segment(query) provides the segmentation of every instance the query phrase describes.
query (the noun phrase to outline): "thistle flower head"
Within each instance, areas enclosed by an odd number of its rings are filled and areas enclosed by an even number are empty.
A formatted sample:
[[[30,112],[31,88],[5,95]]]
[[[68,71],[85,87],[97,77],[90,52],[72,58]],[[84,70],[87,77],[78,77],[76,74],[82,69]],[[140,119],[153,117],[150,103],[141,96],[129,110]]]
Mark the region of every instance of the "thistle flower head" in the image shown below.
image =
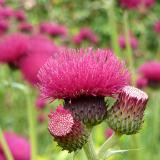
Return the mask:
[[[5,20],[0,20],[0,35],[5,33],[8,29],[9,27],[9,23]]]
[[[32,24],[31,24],[27,22],[21,22],[18,27],[18,29],[22,32],[28,32],[26,33],[32,32],[33,28]]]
[[[52,36],[66,36],[68,31],[67,30],[66,26],[60,25],[55,23],[45,22],[46,23],[42,23],[40,26],[40,32],[42,33],[46,33]]]
[[[30,145],[27,139],[16,134],[11,132],[4,132],[4,136],[11,152],[11,153],[13,156],[15,160],[29,160],[30,158]],[[4,154],[2,147],[1,149],[1,144],[0,146],[0,153],[2,150],[3,156]],[[19,150],[20,149],[22,150]]]
[[[64,107],[59,106],[56,110],[55,112],[51,112],[49,115],[49,121],[48,128],[50,133],[54,138],[56,142],[57,140],[58,145],[62,147],[63,150],[67,150],[70,152],[78,150],[76,149],[81,149],[83,145],[87,142],[88,137],[88,133],[84,125],[79,121],[74,120],[74,119],[70,111],[63,108]]]
[[[19,21],[23,21],[26,20],[26,16],[24,11],[22,10],[15,10],[14,14],[15,18]]]
[[[105,136],[106,138],[110,138],[113,134],[114,132],[111,128],[107,128],[105,131]]]
[[[141,77],[138,77],[136,84],[136,86],[140,89],[141,89],[147,86],[148,85],[148,81],[145,77],[139,76]]]
[[[27,52],[28,54],[21,60],[20,64],[20,68],[26,80],[28,80],[30,83],[35,84],[38,82],[37,75],[38,72],[40,68],[47,60],[50,56],[54,54],[55,51],[57,51],[57,47],[53,44],[51,40],[50,40],[44,36],[37,35],[30,38],[28,45]]]
[[[154,30],[156,33],[160,33],[160,20],[156,22],[155,22],[154,26]]]
[[[132,49],[136,49],[138,46],[138,42],[137,38],[132,35],[131,37],[130,35],[130,44],[132,48]],[[119,46],[123,49],[127,48],[126,47],[126,40],[124,36],[122,35],[120,36],[119,37]]]
[[[83,29],[82,27],[79,33],[80,34],[75,35],[73,38],[74,43],[76,44],[80,44],[85,40],[87,40],[94,44],[98,43],[98,38],[96,34],[89,28],[88,27],[84,27]]]
[[[51,99],[60,98],[72,98],[83,95],[102,96],[106,96],[114,94],[118,92],[124,86],[128,83],[129,79],[129,74],[124,65],[120,60],[116,58],[114,54],[111,51],[98,49],[99,50],[95,50],[89,49],[85,50],[81,49],[82,50],[67,49],[57,54],[55,53],[53,57],[51,57],[48,61],[40,70],[38,74],[39,81],[38,85],[41,91],[42,95],[46,98],[53,98]]]
[[[27,48],[28,42],[28,37],[26,35],[19,33],[14,33],[16,34],[12,34],[5,37],[0,43],[0,61],[6,63],[14,63],[16,65],[23,56],[26,55]]]
[[[108,111],[108,115],[107,120],[110,127],[115,131],[122,134],[128,134],[128,135],[137,133],[140,129],[143,122],[143,118],[144,110],[145,110],[148,99],[148,95],[144,92],[134,87],[130,86],[125,86],[122,90],[118,97],[117,101],[114,106],[110,109]]]
[[[151,61],[147,62],[143,64],[139,67],[139,72],[141,75],[143,77],[147,79],[149,85],[152,86],[156,86],[160,84],[160,62],[156,61]]]
[[[120,5],[125,8],[132,9],[136,9],[140,7],[150,8],[151,7],[155,4],[155,0],[120,0]]]
[[[12,8],[8,7],[1,7],[0,12],[0,18],[3,19],[7,19],[13,16],[13,12],[14,13]]]

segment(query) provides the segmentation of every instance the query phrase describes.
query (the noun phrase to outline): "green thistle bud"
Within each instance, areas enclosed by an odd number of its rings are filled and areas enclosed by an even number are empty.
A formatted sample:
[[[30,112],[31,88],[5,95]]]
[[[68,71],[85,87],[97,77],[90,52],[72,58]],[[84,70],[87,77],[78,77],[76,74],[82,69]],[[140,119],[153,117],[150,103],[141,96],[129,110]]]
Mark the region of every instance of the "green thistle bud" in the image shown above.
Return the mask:
[[[108,119],[107,117],[108,124],[113,130],[121,134],[125,134],[129,135],[137,133],[140,129],[143,122],[144,110],[145,110],[148,99],[148,95],[144,92],[134,87],[130,86],[125,86],[120,93],[116,102],[113,107],[108,110]]]

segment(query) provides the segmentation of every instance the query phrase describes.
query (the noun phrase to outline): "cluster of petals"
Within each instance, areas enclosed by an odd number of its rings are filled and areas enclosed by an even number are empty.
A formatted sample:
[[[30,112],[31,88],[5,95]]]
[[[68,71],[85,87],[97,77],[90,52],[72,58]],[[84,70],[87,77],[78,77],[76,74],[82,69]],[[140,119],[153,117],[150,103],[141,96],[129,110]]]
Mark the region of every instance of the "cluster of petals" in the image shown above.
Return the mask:
[[[89,28],[87,27],[83,27],[85,28],[81,28],[80,32],[76,35],[73,37],[73,39],[74,43],[79,45],[80,44],[85,40],[87,40],[94,44],[98,43],[98,38],[96,34]]]
[[[104,50],[100,49],[96,50],[89,48],[85,50],[83,49],[78,50],[72,49],[63,50],[57,54],[55,53],[46,63],[40,70],[38,74],[39,83],[38,84],[42,94],[46,98],[70,98],[82,95],[104,96],[111,95],[118,92],[121,88],[127,84],[130,78],[130,76],[122,61],[119,60],[110,50]]]
[[[0,35],[6,33],[7,29],[8,31],[9,25],[8,21],[4,20],[0,20]]]
[[[26,16],[24,11],[22,10],[15,10],[14,13],[15,18],[19,21],[23,21],[26,20]]]
[[[33,27],[31,23],[27,22],[22,22],[18,25],[20,26],[18,27],[20,31],[25,32],[31,32],[33,29]]]

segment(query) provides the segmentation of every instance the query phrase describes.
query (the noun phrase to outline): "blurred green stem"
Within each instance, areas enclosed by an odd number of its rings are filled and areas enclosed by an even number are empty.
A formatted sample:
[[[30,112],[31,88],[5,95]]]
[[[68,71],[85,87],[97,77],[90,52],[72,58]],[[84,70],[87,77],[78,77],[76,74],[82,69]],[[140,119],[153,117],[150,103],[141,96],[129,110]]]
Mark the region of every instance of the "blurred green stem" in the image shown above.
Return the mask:
[[[106,141],[101,147],[99,151],[98,156],[99,157],[103,158],[105,155],[108,149],[112,148],[114,146],[118,143],[121,136],[122,135],[120,135],[116,133],[113,135],[108,139]]]
[[[83,149],[88,159],[89,160],[98,160],[98,159],[93,146],[92,135],[90,135],[90,136],[87,143],[83,146]]]
[[[128,16],[128,11],[126,10],[125,9],[123,17],[124,29],[125,34],[126,48],[126,54],[127,62],[129,66],[130,71],[131,69],[132,75],[132,83],[134,86],[136,79],[134,65],[133,59],[133,55],[131,45],[130,35],[129,31],[130,33],[129,28],[128,18],[129,14]]]
[[[0,127],[0,141],[4,152],[7,159],[8,160],[14,160],[9,148],[5,139],[3,133],[2,129]]]
[[[110,28],[110,32],[111,36],[110,34],[111,37],[112,47],[114,51],[117,55],[119,57],[121,57],[120,49],[118,41],[118,38],[117,25],[115,11],[116,13],[115,8],[115,0],[110,0],[110,3],[109,8],[107,5],[108,9],[108,15]]]
[[[29,128],[29,132],[31,147],[32,154],[31,155],[31,160],[36,160],[37,151],[37,147],[36,134],[36,119],[35,108],[32,104],[32,100],[30,95],[27,91],[26,96],[27,106],[28,112],[28,116],[27,114],[28,118]]]

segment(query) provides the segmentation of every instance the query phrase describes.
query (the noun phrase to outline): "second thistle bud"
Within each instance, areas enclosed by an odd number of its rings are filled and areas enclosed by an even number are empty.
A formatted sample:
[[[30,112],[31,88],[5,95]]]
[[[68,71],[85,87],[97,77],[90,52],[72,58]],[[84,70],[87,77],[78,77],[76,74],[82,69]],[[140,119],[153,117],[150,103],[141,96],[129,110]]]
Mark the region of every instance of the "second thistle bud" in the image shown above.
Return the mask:
[[[108,119],[107,117],[108,124],[113,130],[121,134],[125,134],[129,135],[137,133],[141,127],[143,120],[144,110],[145,110],[148,99],[148,95],[144,92],[134,87],[130,86],[125,86],[120,93],[116,102],[112,108],[108,110]]]
[[[54,139],[63,150],[67,150],[70,152],[78,150],[76,149],[81,149],[86,142],[87,142],[89,134],[87,130],[83,124],[82,125],[81,121],[74,120],[74,119],[70,111],[60,106],[60,107],[57,108],[55,112],[51,112],[49,115],[49,121],[48,128],[50,133],[54,138]]]

